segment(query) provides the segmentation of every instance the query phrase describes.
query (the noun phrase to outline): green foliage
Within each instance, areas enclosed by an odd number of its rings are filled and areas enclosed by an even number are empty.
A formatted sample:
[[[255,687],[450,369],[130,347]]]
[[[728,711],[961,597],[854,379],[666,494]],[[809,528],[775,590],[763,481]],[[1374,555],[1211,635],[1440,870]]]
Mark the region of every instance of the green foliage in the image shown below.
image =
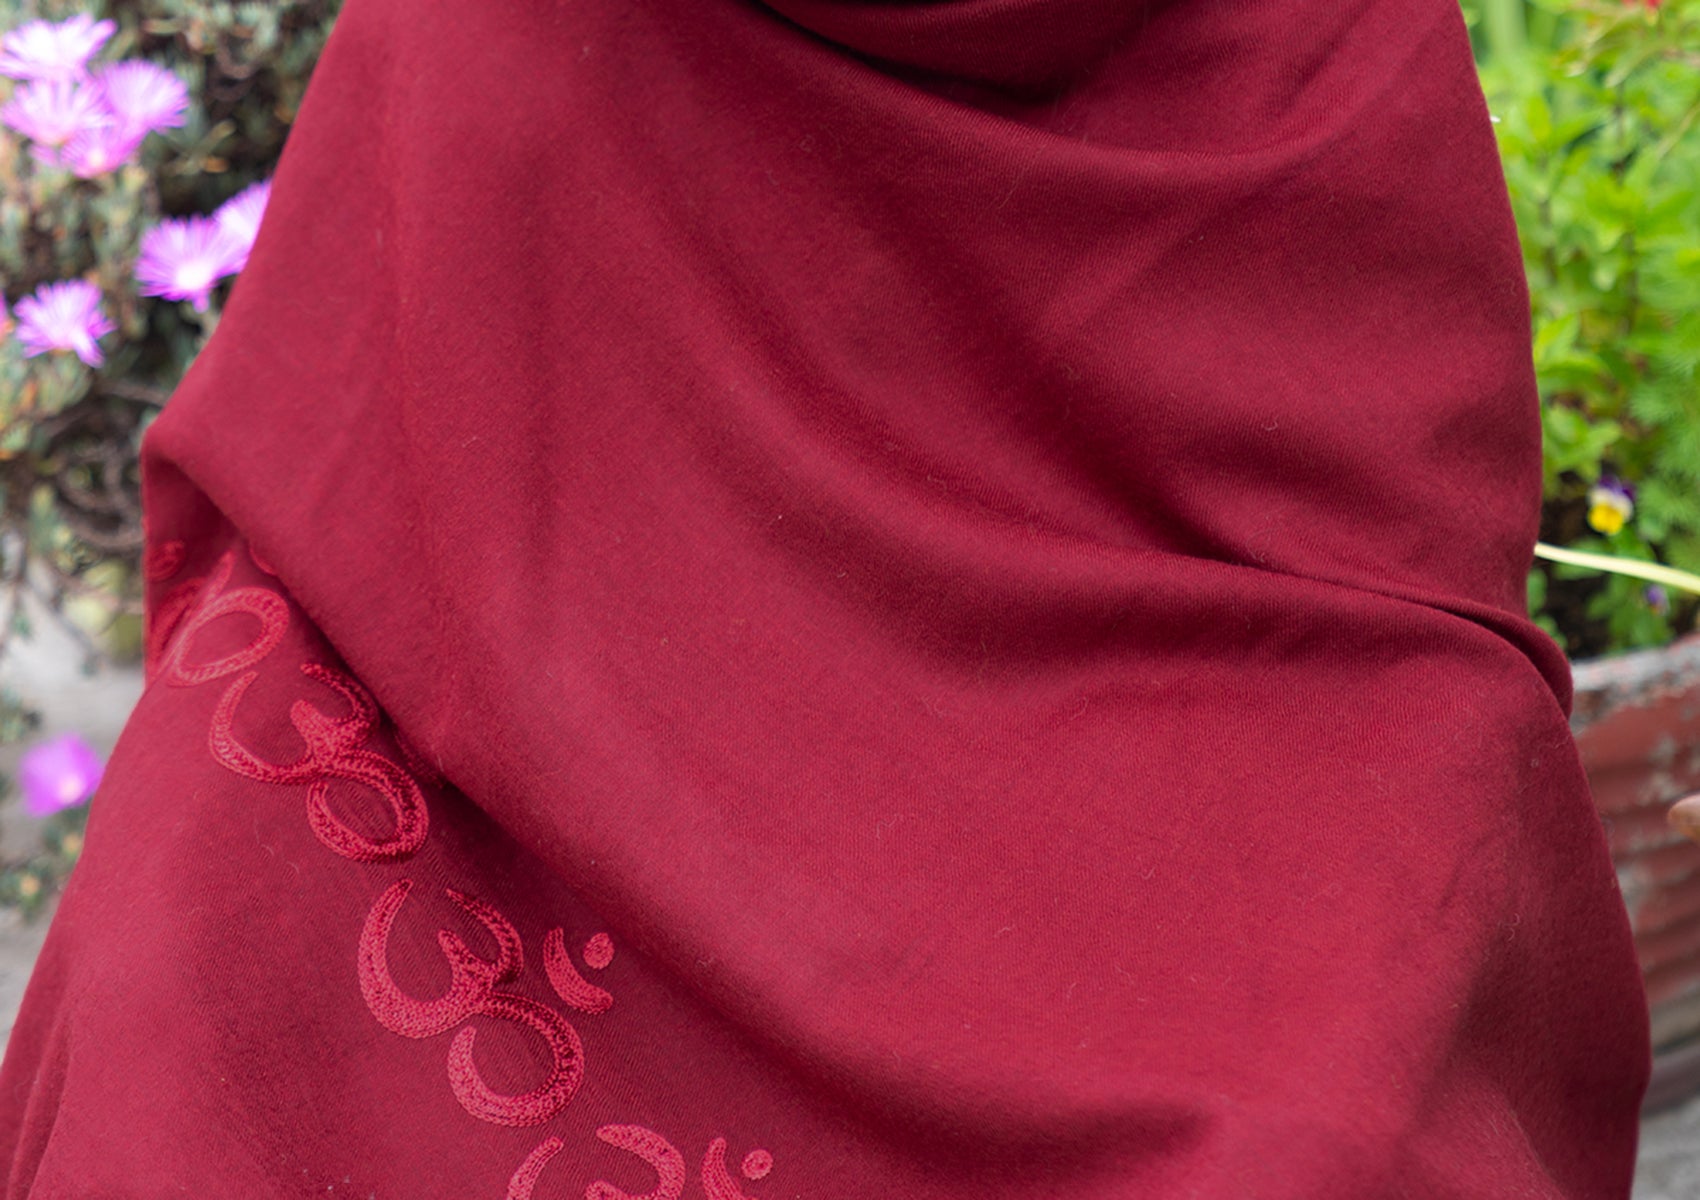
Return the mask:
[[[233,4],[225,0],[0,0],[0,32],[35,18],[59,20],[84,12],[116,21],[119,29],[96,57],[96,63],[143,57],[171,70],[189,85],[190,107],[183,127],[148,136],[135,162],[89,180],[37,161],[16,133],[0,128],[0,285],[9,306],[47,282],[80,278],[97,283],[118,330],[101,340],[107,361],[93,369],[66,352],[26,358],[15,338],[0,342],[0,540],[23,548],[0,568],[0,606],[15,613],[19,591],[33,588],[83,638],[91,654],[134,654],[139,644],[141,528],[136,457],[141,436],[217,323],[222,288],[204,313],[185,302],[141,297],[133,275],[141,236],[163,217],[208,213],[246,185],[271,175],[338,6],[338,0],[271,0]],[[0,79],[0,103],[13,92],[12,82]]]
[[[1700,572],[1700,218],[1700,0],[1530,0],[1478,0],[1464,9],[1478,40],[1482,84],[1495,125],[1528,273],[1545,443],[1543,541]],[[1677,592],[1650,599],[1641,581],[1542,563],[1540,586],[1531,586],[1531,611],[1574,655],[1660,644],[1695,625],[1696,601]],[[1606,533],[1589,525],[1588,490],[1607,474],[1636,487],[1634,513],[1619,531]]]

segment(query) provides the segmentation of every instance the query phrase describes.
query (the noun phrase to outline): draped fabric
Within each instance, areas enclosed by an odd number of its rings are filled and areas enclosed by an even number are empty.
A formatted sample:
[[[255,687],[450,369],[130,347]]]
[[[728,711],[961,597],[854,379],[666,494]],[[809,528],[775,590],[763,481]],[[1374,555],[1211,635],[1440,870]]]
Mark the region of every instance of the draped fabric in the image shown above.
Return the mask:
[[[1496,145],[1456,0],[348,0],[286,147],[260,238],[218,329],[144,442],[150,683],[115,752],[0,1076],[5,1197],[282,1197],[732,1200],[1627,1198],[1649,1033],[1627,922],[1570,733],[1567,662],[1524,612],[1541,481],[1528,296]]]

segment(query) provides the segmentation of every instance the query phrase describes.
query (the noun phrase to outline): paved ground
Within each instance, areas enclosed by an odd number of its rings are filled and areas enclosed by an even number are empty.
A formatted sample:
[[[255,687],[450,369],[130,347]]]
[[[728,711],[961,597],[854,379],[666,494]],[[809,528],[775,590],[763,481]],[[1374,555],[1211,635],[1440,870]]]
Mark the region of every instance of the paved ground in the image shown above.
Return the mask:
[[[1643,1123],[1639,1162],[1633,1200],[1693,1200],[1700,1195],[1700,1097],[1679,1108],[1650,1118]]]

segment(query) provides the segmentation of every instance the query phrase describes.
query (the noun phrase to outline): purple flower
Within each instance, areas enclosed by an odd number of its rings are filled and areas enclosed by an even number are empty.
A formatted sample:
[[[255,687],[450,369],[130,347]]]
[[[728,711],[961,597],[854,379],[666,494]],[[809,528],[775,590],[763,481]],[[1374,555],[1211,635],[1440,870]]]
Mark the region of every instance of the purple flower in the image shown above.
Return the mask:
[[[251,185],[238,192],[215,211],[213,218],[239,248],[239,253],[233,261],[233,271],[239,271],[245,266],[268,202],[272,181],[266,180]]]
[[[0,39],[0,74],[22,80],[68,80],[83,77],[87,60],[116,32],[116,25],[110,20],[95,21],[89,14],[78,14],[61,23],[36,20],[24,24]]]
[[[18,339],[30,356],[56,350],[73,351],[87,365],[98,366],[104,361],[96,339],[115,330],[116,326],[101,310],[101,292],[97,286],[86,281],[74,280],[42,285],[34,294],[19,301],[15,307]]]
[[[37,744],[24,754],[20,762],[18,777],[25,811],[42,818],[85,802],[93,793],[102,778],[103,764],[93,750],[77,735],[69,733]]]
[[[200,215],[182,219],[166,219],[143,235],[136,270],[141,294],[191,300],[198,311],[205,311],[210,301],[211,290],[220,278],[234,272],[244,248],[213,219]]]
[[[1647,585],[1644,591],[1644,599],[1647,605],[1654,611],[1661,614],[1668,614],[1670,606],[1668,594],[1664,587],[1656,583]]]
[[[187,87],[179,77],[167,69],[143,60],[127,60],[99,68],[95,74],[95,83],[117,126],[138,136],[183,124],[189,100]]]
[[[1600,489],[1612,493],[1632,503],[1635,496],[1635,487],[1618,477],[1610,473],[1601,473],[1596,485]]]
[[[43,80],[26,84],[16,90],[8,103],[0,109],[0,122],[35,142],[47,152],[37,155],[51,162],[57,161],[55,151],[82,131],[111,125],[112,118],[99,94],[88,86],[76,82]]]
[[[80,178],[88,179],[111,172],[134,156],[146,134],[146,130],[131,130],[115,126],[103,126],[84,130],[72,138],[58,153],[58,163],[69,168]]]

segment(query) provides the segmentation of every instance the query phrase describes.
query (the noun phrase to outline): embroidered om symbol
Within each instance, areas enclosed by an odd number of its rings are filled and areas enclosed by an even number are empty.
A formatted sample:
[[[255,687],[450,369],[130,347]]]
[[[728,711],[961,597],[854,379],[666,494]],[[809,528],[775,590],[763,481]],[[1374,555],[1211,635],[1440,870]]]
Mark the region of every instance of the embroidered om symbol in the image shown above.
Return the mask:
[[[657,1187],[640,1195],[633,1195],[604,1180],[597,1180],[587,1187],[584,1200],[682,1200],[688,1175],[683,1156],[665,1137],[640,1125],[605,1125],[597,1130],[597,1136],[606,1143],[641,1158],[657,1175]],[[726,1138],[718,1137],[711,1142],[701,1164],[699,1179],[707,1200],[750,1200],[733,1180],[725,1164]],[[545,1166],[565,1147],[560,1137],[549,1137],[535,1147],[510,1179],[506,1200],[532,1200],[534,1188]],[[773,1168],[773,1156],[766,1149],[754,1149],[745,1156],[741,1169],[746,1179],[764,1178]]]
[[[233,681],[221,698],[211,723],[210,746],[216,760],[233,771],[268,783],[308,785],[307,815],[310,828],[323,844],[344,857],[361,862],[395,861],[411,857],[424,844],[429,826],[423,793],[411,773],[384,755],[362,747],[380,719],[372,696],[351,676],[310,661],[299,666],[302,673],[336,690],[349,705],[350,714],[332,719],[303,699],[291,705],[290,719],[308,749],[296,763],[278,764],[262,760],[237,741],[233,729],[235,712],[258,673],[250,671]],[[349,827],[330,809],[328,784],[337,778],[359,784],[384,801],[392,819],[393,833],[376,840]]]
[[[358,949],[358,973],[362,994],[372,1015],[389,1031],[411,1038],[429,1038],[446,1032],[476,1015],[515,1022],[536,1032],[549,1048],[549,1075],[535,1090],[517,1096],[497,1093],[484,1082],[472,1058],[477,1031],[469,1026],[457,1033],[448,1052],[448,1074],[455,1097],[473,1117],[499,1125],[528,1126],[550,1120],[572,1100],[584,1078],[583,1046],[574,1027],[552,1009],[523,997],[494,990],[517,977],[524,963],[519,935],[510,923],[490,906],[452,889],[445,889],[450,899],[486,928],[498,946],[494,962],[475,955],[454,932],[438,930],[438,941],[451,973],[450,987],[435,1000],[420,1000],[402,991],[390,975],[387,954],[390,931],[413,882],[404,878],[389,887],[376,901],[365,922]]]
[[[425,842],[428,820],[423,793],[411,773],[386,756],[362,747],[379,723],[379,713],[373,698],[351,675],[314,663],[301,664],[301,672],[338,692],[349,706],[349,715],[333,719],[302,699],[290,708],[290,719],[307,746],[305,755],[292,764],[266,762],[242,745],[233,732],[236,709],[259,673],[251,669],[279,645],[289,625],[289,603],[278,593],[262,586],[227,589],[235,554],[226,552],[207,580],[187,583],[162,605],[157,624],[156,673],[175,686],[194,686],[242,672],[226,689],[213,715],[208,742],[214,758],[226,768],[264,783],[309,785],[307,807],[309,825],[322,843],[342,856],[360,862],[394,861],[412,856]],[[329,783],[339,779],[357,784],[383,799],[393,822],[392,834],[374,839],[350,827],[335,814],[329,803]],[[188,656],[201,633],[214,621],[241,613],[259,621],[258,633],[244,646],[209,662],[191,663]]]
[[[225,552],[209,578],[192,580],[172,592],[155,615],[155,672],[179,687],[197,685],[250,667],[268,655],[281,642],[289,622],[288,604],[280,594],[265,588],[246,587],[223,591],[233,569],[234,553]],[[216,619],[239,613],[248,615],[259,621],[259,632],[248,645],[211,662],[191,665],[187,653],[198,635]]]

